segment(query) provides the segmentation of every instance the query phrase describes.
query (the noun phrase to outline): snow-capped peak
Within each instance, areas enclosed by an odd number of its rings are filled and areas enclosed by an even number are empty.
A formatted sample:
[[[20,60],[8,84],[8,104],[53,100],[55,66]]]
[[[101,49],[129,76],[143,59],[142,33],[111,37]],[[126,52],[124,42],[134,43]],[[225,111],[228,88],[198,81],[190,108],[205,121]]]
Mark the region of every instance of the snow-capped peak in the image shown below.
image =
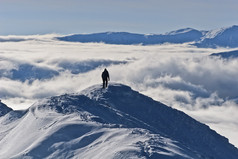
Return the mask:
[[[220,35],[225,32],[225,31],[234,29],[238,29],[238,26],[234,25],[233,26],[220,28],[219,29],[215,29],[207,32],[203,38],[201,39],[210,39],[214,38],[219,35]]]
[[[169,32],[164,35],[174,35],[187,33],[193,31],[198,31],[192,28],[183,28],[185,29],[181,29]]]
[[[159,102],[155,101],[151,98],[143,95],[127,86],[121,84],[111,83],[107,89],[103,89],[101,85],[95,85],[76,94],[66,94],[49,98],[34,104],[26,113],[22,114],[15,120],[6,122],[0,126],[0,158],[96,158],[172,158],[176,159],[193,158],[197,159],[210,158],[222,159],[226,158],[233,159],[237,159],[238,151],[233,145],[229,144],[228,140],[218,134],[207,126],[198,122],[182,112],[171,108]],[[11,114],[0,118],[5,121],[10,118]]]
[[[238,26],[234,24],[234,26],[217,29],[209,31],[202,31],[191,28],[186,28],[173,31],[163,34],[140,34],[125,32],[109,32],[89,34],[78,34],[66,36],[55,38],[63,41],[78,42],[86,43],[91,42],[96,42],[109,44],[132,45],[136,45],[140,44],[145,45],[149,45],[169,43],[191,43],[198,47],[212,47],[210,48],[217,47],[238,47],[237,38],[238,40]]]

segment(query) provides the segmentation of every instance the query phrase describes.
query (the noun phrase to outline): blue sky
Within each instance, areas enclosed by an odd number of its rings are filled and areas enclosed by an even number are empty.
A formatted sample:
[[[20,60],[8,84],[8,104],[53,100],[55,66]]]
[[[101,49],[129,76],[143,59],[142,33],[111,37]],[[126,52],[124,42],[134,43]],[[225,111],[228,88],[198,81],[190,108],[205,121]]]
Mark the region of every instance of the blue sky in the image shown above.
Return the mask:
[[[58,33],[62,34],[79,33],[88,33],[110,31],[125,31],[139,33],[164,33],[170,31],[187,27],[190,27],[201,30],[209,30],[238,24],[238,8],[237,10],[238,0],[0,0],[0,35],[20,35],[39,34]]]

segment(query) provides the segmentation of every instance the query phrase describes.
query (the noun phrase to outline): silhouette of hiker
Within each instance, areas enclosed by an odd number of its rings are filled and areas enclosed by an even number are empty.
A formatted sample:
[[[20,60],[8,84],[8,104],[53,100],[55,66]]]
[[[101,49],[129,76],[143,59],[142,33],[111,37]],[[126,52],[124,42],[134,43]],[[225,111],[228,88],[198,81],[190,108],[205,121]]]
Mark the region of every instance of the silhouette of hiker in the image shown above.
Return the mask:
[[[105,67],[104,72],[103,70],[101,77],[102,75],[103,84],[103,88],[106,88],[108,85],[108,81],[110,80],[109,73]]]

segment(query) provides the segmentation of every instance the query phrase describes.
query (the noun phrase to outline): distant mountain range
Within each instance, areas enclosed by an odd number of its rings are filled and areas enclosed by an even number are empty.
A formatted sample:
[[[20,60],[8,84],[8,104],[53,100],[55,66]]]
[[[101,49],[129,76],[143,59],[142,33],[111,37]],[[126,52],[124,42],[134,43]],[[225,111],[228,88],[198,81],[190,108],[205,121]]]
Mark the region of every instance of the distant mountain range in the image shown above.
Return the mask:
[[[164,34],[152,34],[148,35],[144,34],[137,34],[125,32],[106,32],[102,33],[84,34],[77,34],[66,36],[61,37],[57,37],[58,40],[73,42],[79,42],[86,43],[90,42],[111,44],[134,45],[139,45],[137,44],[145,45],[149,45],[169,43],[176,43],[174,44],[182,43],[191,42],[194,46],[206,48],[227,47],[233,48],[238,47],[238,26],[234,25],[234,26],[208,31],[200,31],[195,29],[189,28],[182,29],[174,31]]]
[[[20,111],[11,110],[4,105],[0,110],[6,110],[4,114],[0,114],[0,158],[76,158],[105,159],[109,158],[122,159],[132,158],[139,159],[145,158],[158,159],[237,159],[238,153],[238,149],[229,143],[228,139],[218,134],[207,126],[195,120],[182,112],[165,105],[139,93],[124,85],[115,83],[111,83],[107,89],[102,89],[100,85],[96,85],[86,89],[77,94],[66,94],[45,99],[36,103],[26,110]]]

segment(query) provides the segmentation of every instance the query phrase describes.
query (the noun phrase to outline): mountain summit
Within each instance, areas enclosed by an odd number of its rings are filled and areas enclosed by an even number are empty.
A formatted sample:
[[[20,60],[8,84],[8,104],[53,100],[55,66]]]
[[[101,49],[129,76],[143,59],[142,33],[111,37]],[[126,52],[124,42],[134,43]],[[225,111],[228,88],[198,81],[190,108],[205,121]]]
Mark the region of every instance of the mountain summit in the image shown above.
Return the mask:
[[[207,48],[207,47],[211,48],[222,47],[228,47],[233,48],[238,47],[238,26],[236,25],[233,26],[219,29],[208,31],[202,39],[198,43],[194,44],[199,47],[203,47]]]
[[[232,159],[236,159],[238,155],[238,149],[231,145],[226,138],[221,136],[204,124],[198,122],[182,112],[165,105],[139,93],[124,85],[115,83],[110,85],[107,89],[102,89],[100,85],[96,85],[86,89],[77,94],[66,94],[49,98],[34,104],[24,113],[20,115],[14,120],[10,120],[12,116],[17,116],[13,112],[0,118],[1,125],[0,126],[0,131],[4,131],[4,133],[0,132],[0,158],[93,158],[97,159],[112,158],[142,158],[183,159],[187,158],[200,159],[222,159],[227,158]],[[6,121],[10,121],[4,124],[1,121]]]

